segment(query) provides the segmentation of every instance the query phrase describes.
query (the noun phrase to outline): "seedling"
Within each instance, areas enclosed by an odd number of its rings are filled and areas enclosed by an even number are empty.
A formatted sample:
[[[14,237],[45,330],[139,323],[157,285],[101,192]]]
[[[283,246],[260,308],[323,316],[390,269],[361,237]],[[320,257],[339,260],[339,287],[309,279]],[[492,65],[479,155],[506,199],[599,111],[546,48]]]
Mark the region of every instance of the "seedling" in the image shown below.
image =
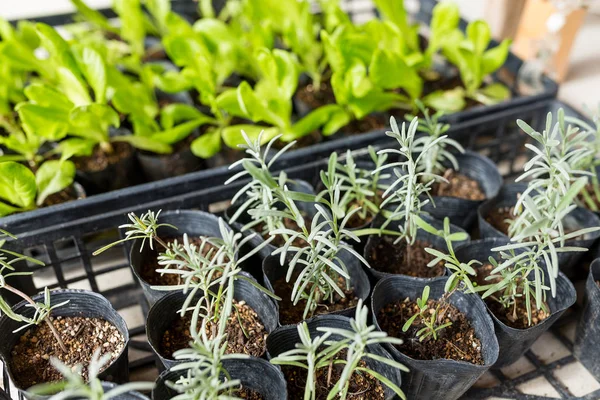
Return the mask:
[[[390,380],[361,362],[367,363],[371,360],[383,363],[401,371],[408,372],[407,368],[400,363],[370,352],[369,346],[387,343],[397,345],[402,344],[402,340],[387,336],[385,332],[376,331],[375,326],[367,324],[368,308],[359,300],[355,316],[350,322],[351,329],[320,327],[316,328],[323,334],[312,339],[306,321],[297,326],[298,334],[301,342],[296,344],[296,348],[285,352],[272,359],[271,364],[284,365],[305,369],[307,374],[304,400],[315,400],[317,395],[316,378],[316,372],[323,368],[331,368],[332,364],[343,365],[343,370],[340,378],[330,390],[327,399],[347,399],[351,379],[356,374],[367,374],[377,379],[383,384],[391,389],[403,399],[407,399],[401,389]],[[331,340],[331,336],[339,336],[339,340]],[[342,351],[346,353],[345,360],[341,355]]]
[[[26,272],[16,271],[14,264],[21,262],[27,262],[42,266],[45,265],[42,261],[11,251],[3,247],[7,236],[16,240],[16,237],[5,231],[0,231],[0,263],[0,289],[4,289],[16,295],[29,303],[28,307],[34,308],[35,312],[31,318],[14,312],[6,300],[0,295],[0,311],[9,318],[15,321],[24,323],[25,324],[13,332],[15,333],[23,330],[33,325],[47,324],[60,347],[62,351],[66,353],[67,349],[58,331],[54,325],[51,316],[52,311],[68,303],[68,300],[58,304],[51,305],[50,291],[46,286],[44,289],[44,302],[35,302],[32,298],[13,286],[7,283],[7,279],[16,276],[21,276],[32,275],[34,272]]]
[[[437,340],[440,331],[447,327],[451,326],[453,322],[449,322],[441,324],[439,322],[443,315],[440,315],[440,310],[442,306],[443,302],[440,300],[435,308],[429,308],[428,303],[430,289],[429,285],[424,287],[421,297],[416,300],[419,311],[406,321],[402,328],[402,332],[407,332],[410,327],[416,322],[425,326],[417,331],[416,335],[420,342],[427,340],[430,336],[433,340]]]
[[[100,349],[96,349],[88,366],[88,377],[83,377],[83,366],[79,365],[72,367],[66,365],[56,358],[51,357],[51,363],[62,375],[64,380],[60,382],[49,383],[37,385],[28,390],[28,393],[39,396],[52,396],[53,399],[62,399],[73,398],[93,400],[106,400],[113,399],[130,392],[152,390],[155,384],[151,382],[132,382],[114,387],[105,391],[98,376],[105,367],[111,358],[111,354],[107,353],[100,357]]]

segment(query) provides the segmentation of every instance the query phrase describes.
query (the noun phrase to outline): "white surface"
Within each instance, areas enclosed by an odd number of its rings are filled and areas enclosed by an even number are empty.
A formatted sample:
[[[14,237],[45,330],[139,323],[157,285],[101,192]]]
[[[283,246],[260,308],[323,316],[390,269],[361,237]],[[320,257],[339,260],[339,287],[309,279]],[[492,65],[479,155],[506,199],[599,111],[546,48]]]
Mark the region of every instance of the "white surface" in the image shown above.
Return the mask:
[[[74,9],[69,0],[0,0],[0,16],[6,19],[13,19],[58,14],[70,12]],[[86,0],[87,4],[95,8],[104,8],[112,4],[112,0]]]

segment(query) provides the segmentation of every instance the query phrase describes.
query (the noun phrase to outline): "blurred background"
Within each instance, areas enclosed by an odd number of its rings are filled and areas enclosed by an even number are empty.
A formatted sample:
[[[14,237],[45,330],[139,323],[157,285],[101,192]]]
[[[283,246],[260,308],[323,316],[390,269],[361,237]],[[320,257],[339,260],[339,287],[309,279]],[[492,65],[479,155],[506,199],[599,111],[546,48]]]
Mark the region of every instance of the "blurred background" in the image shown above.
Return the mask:
[[[540,40],[547,40],[547,44],[554,51],[554,60],[548,61],[548,73],[561,83],[558,98],[581,110],[583,103],[593,107],[600,102],[600,47],[597,42],[600,37],[600,0],[449,0],[458,4],[465,20],[484,19],[490,23],[495,39],[502,39],[508,37],[514,39],[513,49],[520,57],[530,59],[539,53]],[[0,16],[10,20],[70,12],[74,9],[69,0],[0,0]],[[96,8],[105,8],[111,6],[112,0],[86,0],[87,4]],[[355,3],[370,2],[370,0],[350,0]]]

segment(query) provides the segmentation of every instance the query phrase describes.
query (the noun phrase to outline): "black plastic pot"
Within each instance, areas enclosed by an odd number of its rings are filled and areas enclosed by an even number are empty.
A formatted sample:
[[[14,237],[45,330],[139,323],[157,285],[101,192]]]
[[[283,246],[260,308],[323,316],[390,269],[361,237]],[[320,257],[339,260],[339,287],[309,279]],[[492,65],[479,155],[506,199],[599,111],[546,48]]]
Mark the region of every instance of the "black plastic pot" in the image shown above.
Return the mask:
[[[246,236],[256,232],[253,230],[242,232],[242,227],[250,221],[248,214],[242,214],[235,222],[231,223],[230,220],[237,210],[237,205],[233,205],[225,210],[224,217],[236,231],[241,232]],[[262,272],[260,268],[263,259],[270,255],[276,248],[273,244],[268,244],[257,253],[258,255],[252,263],[256,268],[252,268],[251,272],[259,281],[262,276]],[[315,194],[313,186],[307,182],[302,180],[294,180],[288,184],[288,190],[310,194]],[[310,220],[315,216],[316,210],[313,203],[307,202],[295,202],[300,211],[306,213]],[[258,246],[264,242],[264,238],[257,233],[248,243],[245,250],[247,251]],[[244,199],[240,197],[239,204],[243,203]]]
[[[499,357],[493,368],[500,368],[514,363],[529,349],[538,338],[554,324],[569,307],[573,305],[576,299],[576,293],[574,287],[564,274],[559,272],[557,280],[557,297],[548,296],[547,302],[551,315],[543,321],[527,329],[518,329],[508,326],[500,320],[488,309],[490,315],[494,323],[494,327],[500,350]],[[456,255],[459,260],[466,263],[473,259],[485,264],[491,256],[497,256],[491,249],[508,243],[507,238],[489,238],[487,239],[474,241],[462,247],[456,251]]]
[[[402,387],[408,399],[441,399],[450,400],[457,399],[473,385],[481,375],[487,371],[497,361],[499,348],[495,335],[492,321],[482,300],[476,295],[467,295],[461,292],[456,292],[449,297],[449,302],[464,314],[475,331],[476,336],[481,342],[484,365],[476,365],[467,362],[443,359],[437,360],[417,360],[403,354],[395,347],[391,345],[385,345],[394,358],[408,367],[411,371],[403,376]],[[372,297],[371,307],[373,320],[378,329],[382,330],[377,320],[378,312],[391,302],[401,301],[407,298],[414,299],[420,297],[425,286],[430,286],[430,299],[438,299],[443,295],[446,276],[430,280],[401,276],[391,276],[380,281],[375,287]]]
[[[488,158],[480,154],[468,150],[461,154],[455,154],[456,159],[459,167],[458,172],[476,181],[486,197],[486,199],[491,199],[497,195],[503,183],[502,177],[499,172],[495,164]],[[470,229],[476,221],[477,211],[477,207],[484,201],[478,201],[446,196],[433,196],[433,202],[425,206],[424,210],[436,219],[443,220],[445,216],[450,218],[451,223],[466,230]],[[446,167],[452,167],[451,162],[446,162]]]
[[[167,369],[179,362],[174,359],[164,357],[160,352],[160,344],[166,330],[172,328],[175,322],[180,316],[179,311],[183,305],[187,296],[180,291],[172,292],[155,303],[148,313],[146,324],[146,332],[149,344],[160,360]],[[259,317],[267,333],[271,333],[278,325],[278,314],[277,309],[269,297],[251,284],[244,280],[237,280],[234,285],[234,300],[243,301],[255,311]]]
[[[371,286],[367,274],[364,272],[361,261],[359,260],[346,250],[342,250],[337,256],[343,260],[350,277],[351,285],[357,297],[365,301],[370,293]],[[265,287],[274,293],[273,283],[277,280],[285,276],[288,270],[288,264],[281,266],[279,254],[275,256],[271,255],[265,258],[263,262],[263,276]],[[335,314],[349,316],[353,316],[356,308],[353,307],[342,310],[333,312],[326,315]],[[285,295],[291,296],[291,292]],[[276,308],[279,309],[279,303]],[[279,294],[280,297],[284,294]]]
[[[181,175],[199,170],[204,166],[203,160],[193,154],[188,143],[189,137],[180,142],[173,144],[174,152],[170,154],[156,154],[144,151],[138,151],[137,157],[146,177],[151,181],[159,180]],[[188,92],[168,93],[157,90],[156,96],[159,103],[163,102],[185,104],[193,106],[194,103],[192,98]],[[173,70],[177,72],[178,68],[170,62],[163,61],[151,63],[162,66],[166,71]],[[198,137],[201,133],[196,129],[190,133],[190,137]]]
[[[11,399],[8,393],[7,393],[3,390],[0,389],[0,400],[11,400]]]
[[[125,344],[123,351],[99,376],[103,380],[123,383],[127,381],[129,376],[128,361],[128,353],[129,333],[125,322],[108,300],[101,295],[90,291],[67,289],[60,289],[51,292],[51,304],[55,304],[70,300],[67,304],[52,311],[52,316],[77,317],[91,317],[104,319],[116,327],[123,336]],[[0,333],[2,337],[0,341],[0,356],[12,382],[16,383],[10,367],[11,351],[24,332],[12,333],[24,324],[13,320],[4,315],[0,319]],[[29,317],[33,317],[34,311],[25,300],[11,308],[17,313]],[[31,298],[35,301],[43,301],[44,295],[39,294]],[[16,386],[22,394],[26,388]]]
[[[203,211],[189,210],[176,210],[159,214],[159,222],[162,224],[169,224],[179,228],[176,230],[169,227],[160,227],[157,232],[160,237],[164,237],[183,236],[183,234],[196,237],[202,236],[222,238],[219,227],[219,218],[209,213]],[[144,280],[141,275],[141,268],[149,259],[157,257],[158,252],[163,250],[158,244],[154,244],[155,251],[151,250],[147,240],[142,251],[140,251],[142,240],[135,240],[132,245],[129,254],[130,265],[134,274],[141,286],[145,297],[151,306],[170,292],[153,289],[151,285]]]
[[[597,283],[600,279],[600,259],[596,259],[591,265],[589,274],[586,281],[583,311],[578,322],[573,352],[576,357],[596,379],[600,379],[600,309],[600,288]]]
[[[231,378],[235,380],[240,380],[242,386],[258,393],[266,400],[287,400],[287,394],[286,382],[280,369],[263,359],[251,357],[249,358],[223,361],[223,366]],[[186,374],[186,370],[178,371],[167,370],[160,375],[152,392],[152,400],[167,400],[175,397],[178,393],[166,385],[166,381],[174,382],[180,377]]]
[[[131,153],[126,157],[119,159],[116,163],[110,164],[103,170],[99,171],[85,171],[78,169],[76,175],[76,180],[83,185],[88,195],[102,193],[124,188],[144,182],[144,177],[139,168],[136,155],[136,150],[131,148]],[[118,136],[131,134],[127,129],[116,129],[111,131],[111,136]],[[129,144],[124,145],[131,147]]]
[[[279,328],[267,338],[267,347],[269,353],[273,358],[287,351],[294,349],[297,344],[301,343],[297,329],[297,325],[287,325]],[[322,315],[306,320],[306,323],[312,339],[323,334],[316,329],[324,327],[342,329],[351,329],[350,319],[346,317],[337,315]],[[382,362],[366,358],[365,361],[367,366],[385,377],[398,386],[401,386],[401,376],[400,371]],[[368,346],[369,352],[378,356],[386,358],[392,358],[383,346],[377,344]],[[385,399],[396,399],[394,392],[390,389],[383,385],[385,389]],[[330,340],[339,340],[340,336],[335,334],[330,336]]]
[[[444,239],[420,229],[418,230],[417,236],[417,240],[428,242],[436,249],[443,251],[447,251],[447,247]],[[366,243],[363,256],[367,262],[371,261],[370,255],[374,246],[376,246],[379,236],[374,235],[370,235]],[[391,276],[398,276],[400,275],[378,271],[372,266],[367,270],[374,283],[384,278]],[[437,229],[443,229],[443,222],[427,216],[421,216],[424,220]],[[385,218],[380,214],[375,219],[371,225],[372,228],[380,228],[385,221]],[[387,230],[398,231],[399,222],[392,221],[386,228]],[[453,245],[455,250],[461,246],[469,242],[471,238],[469,238],[464,241],[456,242]],[[451,224],[451,232],[462,232],[467,233],[461,228]],[[430,278],[422,278],[425,279],[432,279]]]
[[[481,204],[478,210],[478,219],[480,234],[481,238],[496,237],[507,238],[507,235],[499,231],[486,220],[489,214],[495,209],[514,206],[519,196],[527,187],[527,183],[516,183],[502,186],[497,196]],[[600,217],[591,211],[581,207],[578,207],[566,216],[563,222],[566,229],[576,230],[591,227],[595,227],[600,226]],[[572,278],[582,275],[583,269],[579,268],[581,259],[585,256],[585,252],[569,252],[558,254],[560,269],[567,277]],[[586,234],[582,240],[571,240],[567,241],[567,245],[592,249],[594,244],[600,236],[600,231],[590,233]]]

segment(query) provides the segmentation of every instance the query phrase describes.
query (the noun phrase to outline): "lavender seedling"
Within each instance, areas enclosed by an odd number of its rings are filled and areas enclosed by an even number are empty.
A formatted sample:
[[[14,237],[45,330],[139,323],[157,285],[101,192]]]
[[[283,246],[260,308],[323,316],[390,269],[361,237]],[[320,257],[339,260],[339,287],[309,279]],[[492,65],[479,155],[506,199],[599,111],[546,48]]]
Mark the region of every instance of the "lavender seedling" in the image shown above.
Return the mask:
[[[364,374],[369,375],[391,389],[402,399],[406,399],[402,390],[389,379],[369,367],[367,363],[371,360],[383,363],[393,368],[408,372],[405,366],[395,361],[370,352],[369,346],[387,343],[396,345],[401,344],[402,340],[388,336],[385,332],[377,331],[375,326],[367,324],[368,314],[368,308],[359,300],[355,316],[350,322],[350,329],[322,327],[316,328],[323,334],[312,338],[305,322],[299,324],[297,328],[301,343],[296,343],[296,348],[283,353],[271,360],[273,364],[297,367],[307,370],[304,400],[316,400],[317,390],[315,377],[318,370],[324,368],[329,368],[334,364],[344,366],[340,378],[329,391],[327,399],[339,398],[343,400],[347,398],[351,378],[355,374]],[[333,336],[338,336],[339,340],[329,340]],[[346,357],[341,356],[345,351]]]
[[[419,312],[415,314],[406,321],[402,328],[402,332],[407,332],[412,325],[416,322],[425,326],[416,332],[416,335],[421,343],[430,337],[434,340],[437,340],[439,332],[445,328],[451,326],[453,322],[449,322],[441,324],[437,321],[440,319],[440,310],[444,302],[440,300],[435,308],[430,308],[427,303],[429,298],[430,288],[429,286],[425,286],[421,296],[416,302],[419,309]]]

